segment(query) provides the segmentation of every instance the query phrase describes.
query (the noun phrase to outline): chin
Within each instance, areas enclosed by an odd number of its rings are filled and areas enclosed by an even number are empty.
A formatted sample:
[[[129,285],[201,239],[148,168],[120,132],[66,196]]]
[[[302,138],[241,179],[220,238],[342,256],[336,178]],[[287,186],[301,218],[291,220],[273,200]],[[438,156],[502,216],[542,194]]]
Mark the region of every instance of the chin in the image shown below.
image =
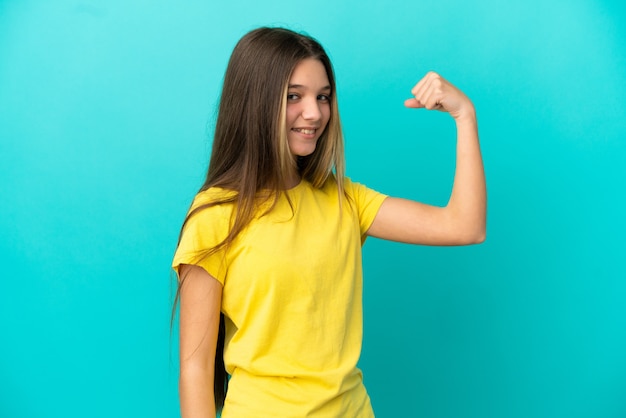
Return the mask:
[[[314,153],[317,147],[313,146],[312,147],[308,146],[309,147],[290,147],[291,154],[297,157],[305,157],[310,155]]]

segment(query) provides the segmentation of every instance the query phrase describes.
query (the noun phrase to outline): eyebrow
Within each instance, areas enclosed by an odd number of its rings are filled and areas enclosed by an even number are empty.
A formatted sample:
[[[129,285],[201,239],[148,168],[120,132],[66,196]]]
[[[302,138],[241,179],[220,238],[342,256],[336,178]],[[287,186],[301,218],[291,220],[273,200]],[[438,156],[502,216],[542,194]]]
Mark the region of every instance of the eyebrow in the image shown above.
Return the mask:
[[[307,88],[306,86],[297,84],[290,84],[289,83],[288,88],[293,88],[297,89],[300,88]],[[331,90],[331,86],[329,85],[328,85],[321,88],[320,91],[329,91]]]

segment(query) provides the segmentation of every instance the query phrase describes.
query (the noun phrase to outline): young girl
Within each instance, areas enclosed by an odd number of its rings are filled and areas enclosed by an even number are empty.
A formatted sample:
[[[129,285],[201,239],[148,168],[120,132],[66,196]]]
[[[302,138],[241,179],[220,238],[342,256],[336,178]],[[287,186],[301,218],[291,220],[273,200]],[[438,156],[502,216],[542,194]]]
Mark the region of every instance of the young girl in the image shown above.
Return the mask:
[[[183,225],[172,268],[179,274],[180,326],[180,399],[183,418],[212,417],[223,407],[222,418],[281,417],[374,417],[358,364],[362,338],[362,290],[361,245],[367,236],[415,244],[456,245],[479,243],[485,238],[485,184],[474,108],[468,97],[434,72],[429,73],[411,89],[412,97],[404,102],[407,107],[447,111],[457,124],[457,162],[453,188],[448,205],[442,208],[386,196],[344,177],[343,142],[332,66],[323,48],[310,37],[279,28],[260,28],[245,35],[234,48],[225,76],[207,179],[195,198]]]

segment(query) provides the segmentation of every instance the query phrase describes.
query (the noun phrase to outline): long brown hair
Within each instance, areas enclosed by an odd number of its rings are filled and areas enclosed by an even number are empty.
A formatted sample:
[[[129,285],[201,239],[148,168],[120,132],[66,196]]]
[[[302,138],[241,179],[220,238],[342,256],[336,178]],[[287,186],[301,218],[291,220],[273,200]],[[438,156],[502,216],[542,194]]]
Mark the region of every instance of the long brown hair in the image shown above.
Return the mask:
[[[218,187],[236,192],[222,199],[198,206],[189,211],[181,229],[181,237],[188,220],[200,211],[212,206],[223,204],[235,204],[230,229],[226,238],[214,247],[204,250],[201,257],[205,257],[223,248],[227,248],[253,218],[261,202],[271,201],[270,209],[286,188],[289,175],[296,169],[302,178],[318,188],[323,186],[326,181],[336,181],[340,196],[343,196],[344,160],[343,139],[337,105],[335,77],[330,59],[320,44],[312,37],[281,28],[262,27],[247,33],[236,45],[230,58],[224,79],[208,171],[206,179],[199,192]],[[317,59],[324,65],[331,88],[331,114],[327,127],[318,140],[315,151],[309,156],[296,158],[290,153],[286,135],[286,100],[288,83],[296,64],[307,58]],[[216,353],[214,386],[216,410],[222,409],[227,389],[228,379],[223,360],[225,331],[223,314],[221,314]],[[174,305],[174,314],[185,277],[180,277]]]

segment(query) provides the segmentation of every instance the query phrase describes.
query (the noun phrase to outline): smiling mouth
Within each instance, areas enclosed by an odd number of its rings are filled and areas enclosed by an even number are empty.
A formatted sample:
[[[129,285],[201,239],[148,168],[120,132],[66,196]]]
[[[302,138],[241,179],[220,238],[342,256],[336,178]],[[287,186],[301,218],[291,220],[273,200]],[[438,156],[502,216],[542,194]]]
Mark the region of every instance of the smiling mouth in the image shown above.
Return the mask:
[[[317,129],[313,129],[297,128],[293,128],[292,130],[300,133],[310,135],[315,134],[315,133]]]

